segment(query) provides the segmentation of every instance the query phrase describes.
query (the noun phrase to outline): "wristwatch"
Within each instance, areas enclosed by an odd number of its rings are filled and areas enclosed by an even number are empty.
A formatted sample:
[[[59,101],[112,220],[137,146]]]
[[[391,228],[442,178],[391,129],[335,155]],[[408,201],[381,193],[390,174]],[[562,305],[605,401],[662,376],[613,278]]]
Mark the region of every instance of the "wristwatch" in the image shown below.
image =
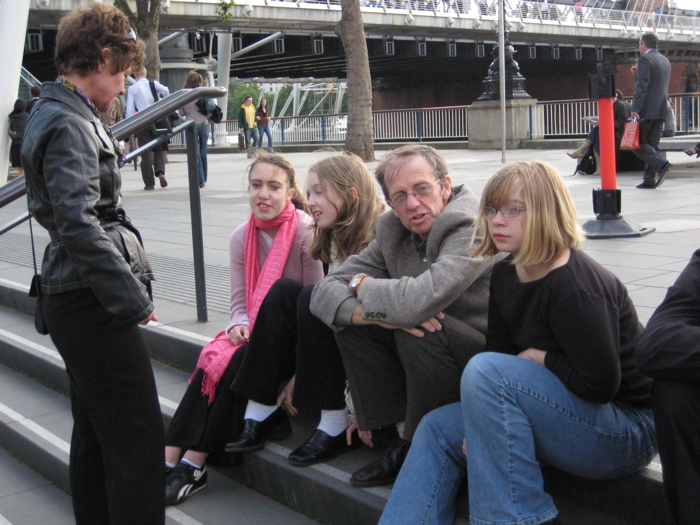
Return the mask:
[[[357,295],[357,290],[360,285],[362,281],[365,277],[369,277],[365,274],[361,273],[356,275],[355,275],[352,279],[349,284],[349,289],[353,294]]]

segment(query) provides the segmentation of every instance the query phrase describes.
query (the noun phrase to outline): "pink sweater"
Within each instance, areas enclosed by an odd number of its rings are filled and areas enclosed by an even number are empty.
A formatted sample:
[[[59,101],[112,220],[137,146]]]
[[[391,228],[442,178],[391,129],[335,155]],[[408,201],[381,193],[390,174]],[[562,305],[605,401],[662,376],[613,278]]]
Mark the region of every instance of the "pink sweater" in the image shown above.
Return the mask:
[[[310,216],[301,210],[297,210],[298,225],[294,243],[283,271],[282,277],[292,279],[306,286],[316,284],[323,276],[323,268],[321,262],[312,258],[307,251],[313,240],[313,221]],[[246,230],[248,223],[247,221],[233,232],[230,241],[230,275],[231,297],[231,319],[227,327],[227,331],[237,325],[250,325],[246,309],[245,286],[244,253]],[[258,230],[258,251],[259,265],[261,270],[274,240],[263,230]]]

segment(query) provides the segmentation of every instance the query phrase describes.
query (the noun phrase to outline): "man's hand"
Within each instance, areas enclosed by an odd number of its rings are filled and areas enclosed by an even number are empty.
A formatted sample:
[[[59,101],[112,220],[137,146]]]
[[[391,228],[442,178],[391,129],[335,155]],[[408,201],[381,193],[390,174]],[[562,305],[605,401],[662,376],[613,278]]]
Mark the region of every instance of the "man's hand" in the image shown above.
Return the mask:
[[[228,336],[231,342],[235,345],[245,344],[249,341],[250,329],[248,325],[236,325],[228,332]]]
[[[640,118],[639,114],[636,112],[631,112],[629,116],[635,119],[639,120]]]
[[[293,405],[293,397],[295,382],[295,374],[284,388],[280,394],[277,399],[276,405],[279,406],[283,404],[292,417],[298,415],[298,410]]]
[[[363,316],[363,307],[360,303],[356,308],[353,313],[351,321],[352,325],[365,325],[374,324],[390,330],[402,330],[417,337],[424,337],[425,333],[423,330],[432,333],[436,331],[441,330],[442,326],[438,320],[444,319],[444,314],[439,312],[434,316],[421,323],[418,327],[406,328],[393,325],[382,321],[365,319]]]
[[[529,348],[518,354],[518,357],[525,358],[544,366],[545,364],[545,357],[547,352],[533,348]]]
[[[630,67],[630,72],[634,75],[636,75],[637,69],[638,68],[637,64],[635,64]]]

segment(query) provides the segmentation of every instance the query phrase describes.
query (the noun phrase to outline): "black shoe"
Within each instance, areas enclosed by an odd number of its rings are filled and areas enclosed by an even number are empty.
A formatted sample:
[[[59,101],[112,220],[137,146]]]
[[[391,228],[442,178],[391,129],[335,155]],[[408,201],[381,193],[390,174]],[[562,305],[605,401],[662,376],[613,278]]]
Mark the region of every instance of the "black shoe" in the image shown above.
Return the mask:
[[[166,480],[166,491],[165,493],[166,505],[173,505],[181,503],[194,494],[207,486],[207,476],[206,465],[199,470],[187,464],[181,462],[171,471]]]
[[[643,183],[637,185],[636,188],[643,189],[655,189],[657,186],[653,184],[648,184],[643,182]]]
[[[270,438],[273,432],[277,426],[283,423],[288,419],[284,409],[278,407],[273,413],[264,420],[259,422],[251,419],[244,420],[244,429],[239,438],[234,442],[226,444],[225,452],[250,452],[262,449]]]
[[[656,181],[655,185],[656,189],[662,185],[672,166],[669,161],[665,163],[662,167],[659,172],[657,181]]]
[[[372,487],[390,484],[396,479],[410,447],[410,443],[399,437],[392,447],[391,446],[382,459],[373,462],[361,468],[354,473],[350,479],[350,484],[356,487]]]
[[[317,429],[306,442],[289,454],[288,459],[290,464],[296,466],[309,466],[318,463],[327,461],[335,457],[348,449],[345,432],[341,432],[338,436],[332,437],[322,430]]]
[[[385,451],[395,444],[396,440],[400,438],[396,425],[389,425],[372,430],[372,440],[374,444],[374,450]]]

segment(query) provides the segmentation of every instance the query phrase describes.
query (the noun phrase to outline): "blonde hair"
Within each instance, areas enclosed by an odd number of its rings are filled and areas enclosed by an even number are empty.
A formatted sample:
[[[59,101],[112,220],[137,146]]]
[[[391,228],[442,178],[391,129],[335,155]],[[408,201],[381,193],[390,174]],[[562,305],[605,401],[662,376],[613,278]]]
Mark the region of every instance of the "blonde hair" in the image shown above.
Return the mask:
[[[584,239],[584,233],[578,223],[576,210],[569,192],[555,168],[541,161],[522,161],[505,166],[488,181],[482,195],[475,236],[483,236],[483,242],[469,254],[473,256],[492,256],[498,253],[498,249],[488,233],[488,221],[484,212],[485,206],[499,209],[507,204],[516,196],[523,201],[526,209],[525,232],[522,246],[513,262],[523,266],[537,265],[551,261],[561,254],[564,249],[578,250]]]
[[[364,162],[357,155],[347,152],[322,159],[310,167],[309,171],[317,174],[324,195],[332,188],[342,201],[341,209],[336,209],[337,220],[331,229],[325,230],[314,224],[316,236],[308,251],[311,256],[329,264],[333,261],[331,245],[334,240],[337,253],[333,255],[341,261],[352,255],[359,253],[373,238],[378,218],[387,208],[377,193],[374,182]],[[356,190],[356,195],[351,191],[352,187]]]
[[[247,169],[247,178],[249,183],[252,170],[258,164],[264,163],[272,165],[284,171],[287,177],[287,182],[290,188],[294,190],[292,201],[296,208],[309,213],[305,196],[297,181],[295,170],[291,162],[281,155],[267,153],[262,150],[256,153],[256,158]]]
[[[447,163],[442,156],[437,150],[430,146],[422,144],[410,144],[395,149],[384,155],[380,160],[375,172],[375,176],[381,187],[386,199],[390,199],[386,183],[386,179],[392,176],[400,166],[414,156],[418,155],[423,156],[432,168],[435,176],[437,180],[444,180],[448,173]]]

